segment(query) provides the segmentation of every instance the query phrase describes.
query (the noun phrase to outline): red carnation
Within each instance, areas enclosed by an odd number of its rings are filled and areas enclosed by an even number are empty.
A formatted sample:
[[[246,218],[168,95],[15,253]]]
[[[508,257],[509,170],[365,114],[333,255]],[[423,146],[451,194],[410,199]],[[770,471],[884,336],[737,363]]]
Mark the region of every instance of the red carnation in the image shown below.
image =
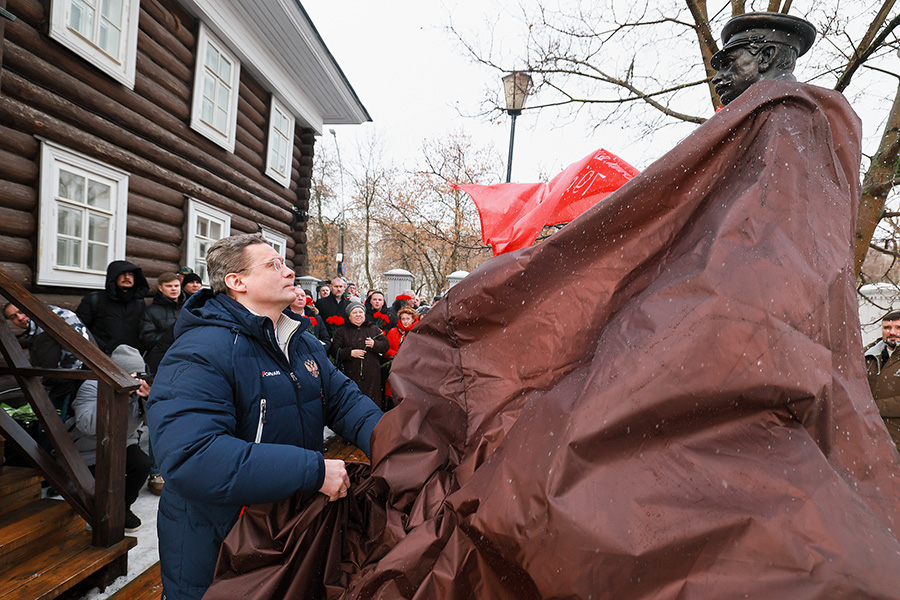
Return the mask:
[[[344,324],[345,322],[344,318],[339,316],[334,316],[326,318],[326,323],[331,325],[340,326]]]
[[[408,301],[412,300],[412,297],[408,295],[402,294],[396,297],[397,300],[403,300]]]
[[[385,323],[389,323],[389,317],[383,313],[379,312],[374,312],[372,316],[378,319],[379,319]]]
[[[313,326],[317,325],[317,320],[315,317],[311,316],[307,318],[309,318],[311,322],[312,327]]]

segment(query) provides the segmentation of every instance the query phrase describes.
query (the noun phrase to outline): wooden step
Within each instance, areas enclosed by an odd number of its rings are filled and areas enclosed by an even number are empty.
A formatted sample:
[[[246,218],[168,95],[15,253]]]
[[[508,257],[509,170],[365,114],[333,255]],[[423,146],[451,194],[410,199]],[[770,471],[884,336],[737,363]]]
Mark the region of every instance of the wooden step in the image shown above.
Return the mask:
[[[0,515],[10,512],[40,498],[41,494],[41,477],[36,470],[29,468],[1,466],[0,471]]]
[[[160,563],[157,562],[113,595],[107,600],[158,600],[162,595],[162,589]]]
[[[136,538],[126,537],[108,549],[90,546],[91,534],[85,531],[67,538],[62,544],[54,546],[16,565],[11,565],[0,573],[0,597],[4,600],[51,600],[99,571],[111,563],[123,557],[137,542]]]
[[[68,504],[62,501],[46,499],[42,499],[0,516],[0,568],[6,563],[7,555],[36,541],[52,543],[62,530],[65,530],[74,523],[79,523],[82,528],[84,523],[74,512]]]

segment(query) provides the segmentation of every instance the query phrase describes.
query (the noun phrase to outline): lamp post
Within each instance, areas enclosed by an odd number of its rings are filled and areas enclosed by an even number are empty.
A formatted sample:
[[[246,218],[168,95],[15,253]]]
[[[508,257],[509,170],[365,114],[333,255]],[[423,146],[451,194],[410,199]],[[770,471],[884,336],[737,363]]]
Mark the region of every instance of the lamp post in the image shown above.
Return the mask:
[[[506,182],[511,182],[511,175],[514,141],[516,117],[521,114],[525,99],[531,88],[532,79],[527,73],[514,71],[510,74],[502,78],[504,89],[506,104],[506,112],[512,117],[511,124],[507,175]]]
[[[345,210],[344,205],[344,198],[343,170],[339,147],[335,129],[328,130],[334,138],[339,165],[341,192],[341,215],[340,238],[340,252],[336,255],[337,271],[337,275],[340,277],[344,275],[343,269],[344,253]]]

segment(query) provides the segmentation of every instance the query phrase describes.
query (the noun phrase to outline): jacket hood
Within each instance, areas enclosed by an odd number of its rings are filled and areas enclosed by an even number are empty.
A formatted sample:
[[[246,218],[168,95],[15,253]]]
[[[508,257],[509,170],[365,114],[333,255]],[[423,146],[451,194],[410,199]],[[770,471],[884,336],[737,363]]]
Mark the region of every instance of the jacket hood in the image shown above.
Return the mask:
[[[264,344],[268,338],[265,330],[273,330],[272,322],[267,317],[253,314],[249,310],[226,294],[214,294],[210,289],[202,289],[189,297],[185,303],[176,322],[174,332],[176,338],[193,328],[205,326],[216,326],[226,328],[256,339]],[[308,317],[298,315],[287,308],[282,312],[290,318],[301,322],[301,330],[308,328],[311,323]]]
[[[117,260],[110,263],[107,268],[105,289],[111,300],[126,301],[137,298],[143,298],[148,294],[150,290],[148,282],[141,268],[128,261],[122,260]],[[132,288],[126,292],[122,292],[116,285],[116,280],[118,276],[126,272],[134,272],[134,284]]]

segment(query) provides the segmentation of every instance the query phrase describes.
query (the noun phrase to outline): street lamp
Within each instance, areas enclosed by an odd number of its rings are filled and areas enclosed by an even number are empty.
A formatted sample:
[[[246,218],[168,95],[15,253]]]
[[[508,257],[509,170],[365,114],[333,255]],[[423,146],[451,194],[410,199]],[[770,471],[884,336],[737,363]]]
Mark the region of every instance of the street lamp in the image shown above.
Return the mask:
[[[340,252],[336,254],[337,270],[338,277],[344,275],[343,263],[344,261],[344,243],[345,221],[344,193],[343,176],[343,169],[340,154],[339,145],[337,140],[336,131],[333,129],[328,130],[333,137],[335,143],[339,165],[341,193],[341,215],[340,238]]]
[[[506,183],[511,182],[511,176],[513,152],[516,117],[521,114],[525,99],[531,89],[532,79],[526,72],[514,72],[502,78],[506,102],[506,111],[512,118],[511,125],[509,151]]]

